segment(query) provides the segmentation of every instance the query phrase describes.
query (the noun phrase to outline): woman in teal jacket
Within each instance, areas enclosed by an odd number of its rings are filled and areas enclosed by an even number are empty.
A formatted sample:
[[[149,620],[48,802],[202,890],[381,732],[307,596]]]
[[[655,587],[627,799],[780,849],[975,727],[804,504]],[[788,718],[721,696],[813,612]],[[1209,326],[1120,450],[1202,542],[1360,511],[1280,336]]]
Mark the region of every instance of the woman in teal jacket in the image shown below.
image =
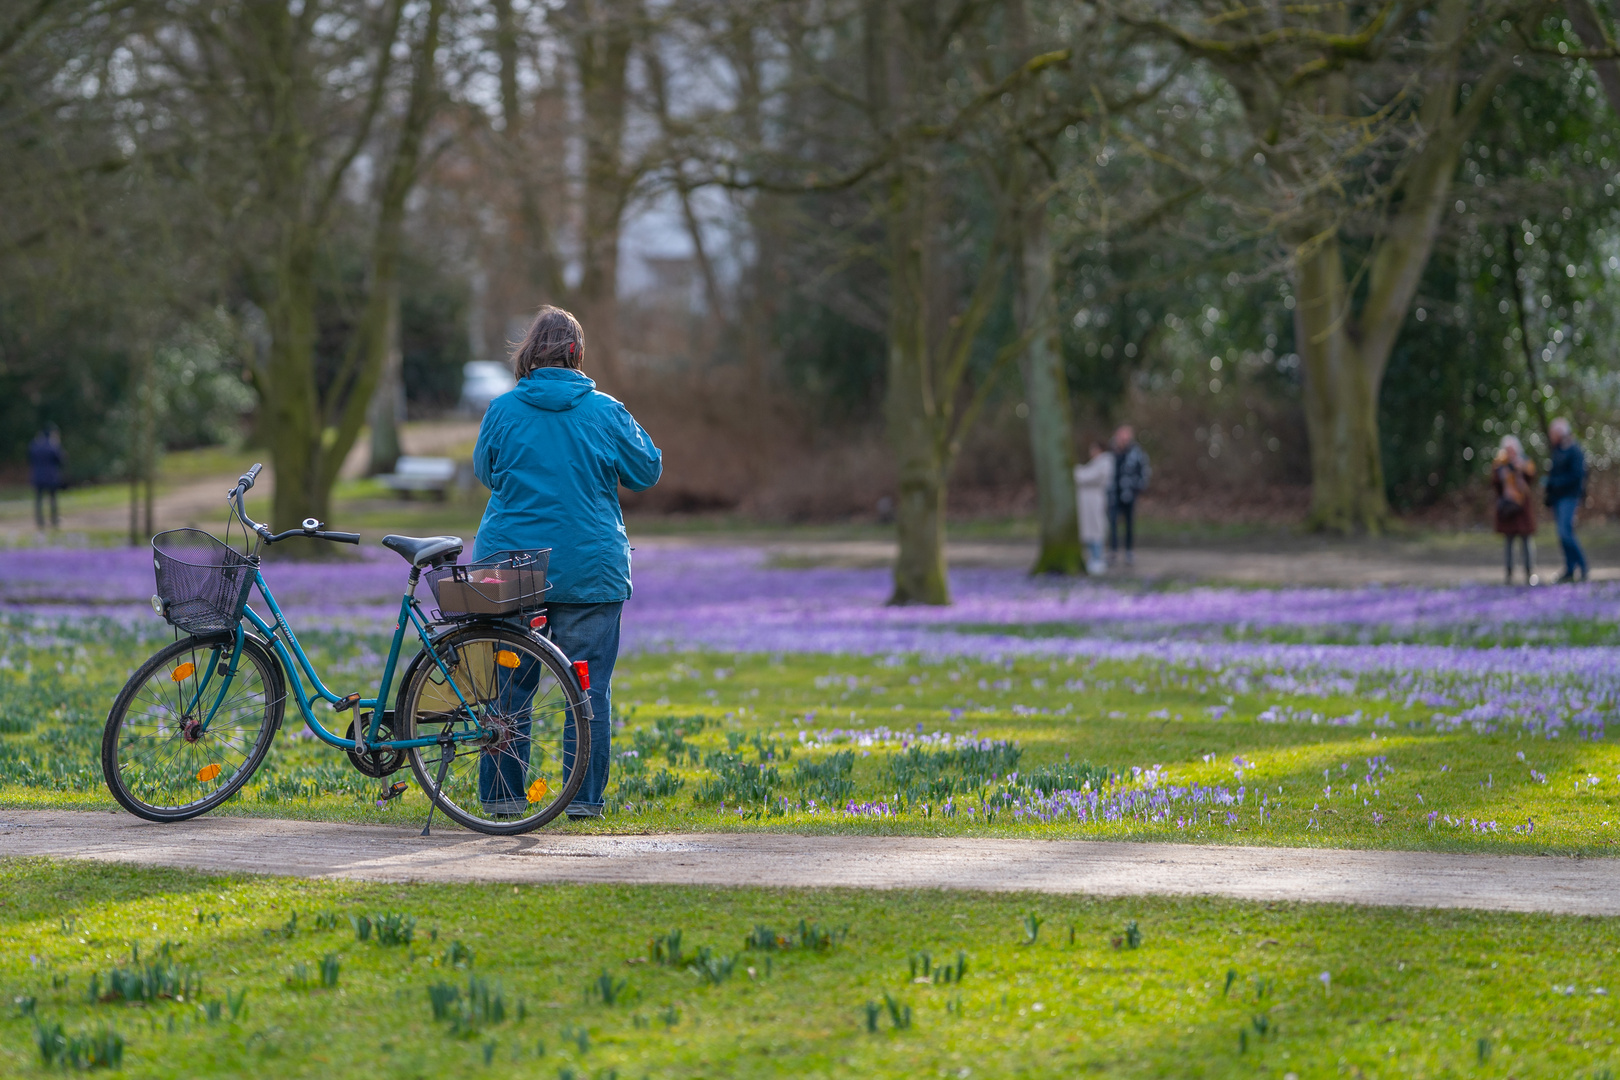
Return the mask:
[[[600,816],[608,777],[611,739],[610,683],[617,656],[623,603],[631,595],[630,548],[617,493],[620,485],[639,492],[658,482],[663,455],[621,402],[599,391],[581,370],[585,344],[582,327],[570,313],[548,305],[542,308],[513,357],[517,388],[493,400],[482,422],[474,454],[474,473],[492,492],[475,539],[475,560],[506,550],[551,548],[547,604],[548,626],[553,642],[572,660],[588,661],[592,711],[590,755],[585,781],[567,811],[571,819]],[[523,814],[525,805],[502,806],[491,793],[523,791],[522,777],[497,776],[497,769],[520,768],[518,756],[484,763],[489,776],[480,776],[486,811]],[[565,763],[572,769],[572,733],[564,744]],[[519,670],[513,682],[521,684],[529,673]]]

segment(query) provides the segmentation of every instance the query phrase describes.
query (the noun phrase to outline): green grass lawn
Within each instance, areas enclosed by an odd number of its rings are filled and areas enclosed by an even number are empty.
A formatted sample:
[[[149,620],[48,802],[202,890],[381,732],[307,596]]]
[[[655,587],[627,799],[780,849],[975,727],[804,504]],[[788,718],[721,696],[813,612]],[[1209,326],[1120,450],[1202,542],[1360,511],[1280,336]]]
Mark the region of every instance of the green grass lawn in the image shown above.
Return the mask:
[[[654,887],[410,886],[247,878],[36,860],[0,860],[0,1075],[49,1075],[37,1045],[122,1046],[122,1075],[146,1077],[284,1076],[511,1076],[552,1078],[1154,1076],[1201,1077],[1608,1077],[1614,1065],[1616,920],[1180,899],[1095,900],[1014,895]],[[379,935],[399,936],[410,919],[411,941],[384,945]],[[355,924],[363,916],[375,926],[362,942]]]
[[[1087,837],[1299,845],[1612,854],[1620,837],[1620,750],[1613,741],[1533,738],[1505,722],[1498,731],[1436,730],[1429,706],[1360,699],[1351,692],[1233,691],[1205,672],[1152,662],[927,662],[914,658],[654,654],[625,656],[614,686],[619,721],[609,815],[600,823],[552,827],[617,831],[780,828],[794,831]],[[110,807],[96,764],[104,712],[126,673],[154,646],[102,624],[86,624],[37,645],[15,634],[0,665],[0,806]],[[415,789],[383,810],[373,805],[382,785],[353,771],[341,753],[293,734],[303,726],[293,716],[256,781],[223,812],[416,824],[426,811]],[[1023,813],[1040,790],[1085,784],[1115,805],[1134,791],[1138,805],[1108,822]],[[306,634],[312,653],[360,686],[385,642],[375,634]],[[1139,800],[1168,794],[1172,802],[1144,809]],[[1194,783],[1215,801],[1190,801]]]

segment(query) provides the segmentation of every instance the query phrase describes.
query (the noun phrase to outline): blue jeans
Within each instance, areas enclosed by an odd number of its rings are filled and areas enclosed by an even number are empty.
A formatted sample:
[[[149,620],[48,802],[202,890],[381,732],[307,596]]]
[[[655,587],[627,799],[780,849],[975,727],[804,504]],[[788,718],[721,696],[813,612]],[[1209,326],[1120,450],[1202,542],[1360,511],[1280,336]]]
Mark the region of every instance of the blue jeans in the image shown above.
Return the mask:
[[[593,604],[547,604],[548,636],[570,660],[588,662],[591,687],[587,694],[592,707],[591,744],[584,782],[570,805],[597,811],[604,806],[611,751],[610,684],[618,652],[623,601]],[[497,754],[486,753],[480,760],[479,798],[487,812],[521,814],[527,811],[526,785],[530,752],[530,711],[544,671],[538,662],[525,658],[510,674],[498,673],[497,697],[502,713],[513,719],[516,731],[509,745]],[[563,773],[565,780],[572,776],[575,760],[574,716],[565,719],[563,742]]]
[[[1577,570],[1584,576],[1588,570],[1587,560],[1575,536],[1575,515],[1580,503],[1579,496],[1570,496],[1558,500],[1554,505],[1555,518],[1558,537],[1565,557],[1565,576],[1573,576]]]

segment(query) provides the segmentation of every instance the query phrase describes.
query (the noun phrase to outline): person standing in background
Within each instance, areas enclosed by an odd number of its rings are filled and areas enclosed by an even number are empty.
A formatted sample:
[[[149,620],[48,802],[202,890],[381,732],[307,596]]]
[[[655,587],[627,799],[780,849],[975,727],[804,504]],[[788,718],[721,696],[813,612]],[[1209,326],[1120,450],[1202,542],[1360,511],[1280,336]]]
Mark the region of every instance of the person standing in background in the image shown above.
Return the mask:
[[[1587,474],[1582,448],[1575,442],[1569,420],[1559,417],[1550,424],[1549,433],[1553,448],[1551,466],[1547,474],[1545,495],[1546,503],[1553,511],[1559,540],[1565,559],[1564,573],[1557,579],[1559,583],[1573,582],[1578,572],[1580,582],[1588,579],[1588,563],[1575,535],[1575,515],[1585,495]]]
[[[1519,439],[1511,434],[1503,436],[1498,452],[1493,460],[1491,477],[1495,498],[1492,517],[1494,530],[1504,536],[1506,584],[1511,585],[1513,578],[1513,551],[1515,538],[1519,540],[1522,546],[1526,585],[1538,584],[1534,570],[1533,537],[1537,528],[1532,497],[1536,472],[1534,463],[1525,456]]]
[[[1106,566],[1103,547],[1109,519],[1108,509],[1114,477],[1114,458],[1099,439],[1091,441],[1088,461],[1074,468],[1074,479],[1076,483],[1080,540],[1086,553],[1088,573],[1094,575],[1104,573]]]
[[[1137,499],[1148,486],[1151,475],[1151,467],[1147,454],[1135,440],[1134,429],[1129,425],[1120,425],[1113,437],[1115,466],[1109,509],[1110,552],[1117,553],[1119,549],[1119,524],[1123,518],[1125,535],[1125,563],[1129,566],[1134,564],[1134,516]]]
[[[46,527],[44,504],[48,496],[50,511],[50,528],[59,528],[58,493],[63,486],[65,458],[58,429],[55,425],[47,423],[28,445],[28,454],[31,482],[34,488],[36,525],[42,532]]]

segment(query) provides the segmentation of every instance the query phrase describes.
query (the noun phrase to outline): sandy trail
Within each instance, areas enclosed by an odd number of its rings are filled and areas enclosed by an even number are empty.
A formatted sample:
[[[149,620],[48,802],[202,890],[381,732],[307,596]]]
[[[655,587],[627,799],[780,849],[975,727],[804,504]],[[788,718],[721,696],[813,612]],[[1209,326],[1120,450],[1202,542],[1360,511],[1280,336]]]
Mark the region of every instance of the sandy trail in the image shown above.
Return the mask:
[[[75,858],[209,870],[371,881],[666,884],[717,886],[921,888],[1106,895],[1208,895],[1258,901],[1297,901],[1588,915],[1620,915],[1620,860],[1106,842],[1094,841],[792,835],[776,833],[589,835],[547,831],[512,838],[493,838],[447,829],[421,839],[418,829],[215,816],[169,826],[146,823],[122,813],[4,810],[0,812],[0,855]]]

